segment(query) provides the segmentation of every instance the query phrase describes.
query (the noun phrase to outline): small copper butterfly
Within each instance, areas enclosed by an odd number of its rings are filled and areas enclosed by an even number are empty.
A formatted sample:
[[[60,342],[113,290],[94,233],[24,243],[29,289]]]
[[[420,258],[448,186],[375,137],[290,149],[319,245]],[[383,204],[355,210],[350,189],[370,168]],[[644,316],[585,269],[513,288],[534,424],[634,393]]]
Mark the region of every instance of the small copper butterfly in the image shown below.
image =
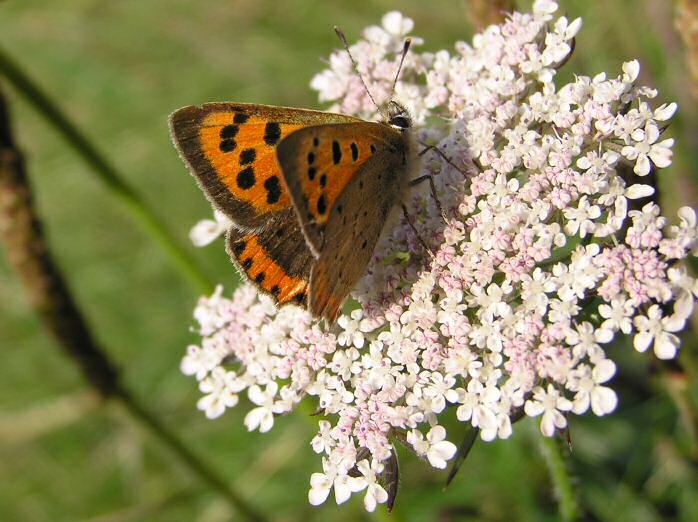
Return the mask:
[[[365,271],[389,214],[401,202],[417,157],[411,131],[412,122],[405,108],[393,100],[378,109],[383,119],[379,122],[369,122],[351,116],[303,109],[240,103],[209,103],[181,108],[170,116],[170,128],[176,148],[212,204],[234,222],[226,236],[227,250],[235,266],[262,291],[272,296],[278,305],[293,303],[306,307],[314,316],[334,322],[345,299]],[[406,40],[400,66],[410,46]],[[336,30],[348,50],[342,31]]]

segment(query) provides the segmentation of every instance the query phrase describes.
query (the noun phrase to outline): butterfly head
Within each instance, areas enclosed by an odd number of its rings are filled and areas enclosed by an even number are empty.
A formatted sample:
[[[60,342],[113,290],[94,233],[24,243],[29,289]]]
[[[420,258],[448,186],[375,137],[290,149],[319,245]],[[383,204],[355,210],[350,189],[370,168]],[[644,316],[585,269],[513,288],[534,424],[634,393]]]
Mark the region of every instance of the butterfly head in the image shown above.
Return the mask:
[[[405,131],[410,129],[413,124],[411,116],[405,107],[399,103],[391,99],[386,105],[382,106],[380,111],[383,117],[383,122],[398,131]]]

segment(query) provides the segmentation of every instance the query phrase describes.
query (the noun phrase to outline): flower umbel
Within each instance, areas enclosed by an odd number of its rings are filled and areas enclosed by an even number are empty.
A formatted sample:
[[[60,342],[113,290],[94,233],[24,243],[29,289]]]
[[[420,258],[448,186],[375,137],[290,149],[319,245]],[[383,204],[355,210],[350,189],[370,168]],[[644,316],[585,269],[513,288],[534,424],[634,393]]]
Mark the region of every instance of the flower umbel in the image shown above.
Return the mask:
[[[571,84],[557,85],[556,72],[568,56],[582,21],[553,17],[558,7],[552,0],[536,0],[531,14],[514,13],[504,24],[489,27],[469,44],[458,42],[454,51],[409,53],[394,95],[412,111],[421,141],[437,146],[444,154],[425,153],[420,174],[433,176],[445,221],[427,189],[411,193],[407,206],[417,231],[435,252],[429,256],[405,219],[383,234],[366,274],[352,295],[360,305],[329,328],[295,306],[279,309],[247,283],[226,299],[219,290],[210,298],[202,298],[195,311],[203,341],[189,348],[181,369],[196,378],[204,395],[198,406],[210,417],[218,417],[245,392],[254,406],[244,419],[248,429],[265,432],[273,427],[275,415],[290,412],[305,396],[315,396],[323,418],[311,447],[322,456],[322,471],[310,477],[310,503],[324,503],[333,488],[338,504],[362,490],[367,511],[389,500],[394,440],[402,441],[434,468],[444,468],[457,452],[439,418],[449,408],[455,408],[457,420],[477,427],[484,441],[511,436],[513,415],[540,418],[540,430],[547,437],[566,427],[569,414],[611,414],[619,401],[609,383],[617,370],[609,343],[627,335],[638,352],[652,351],[660,359],[674,358],[680,346],[679,332],[693,308],[698,286],[681,261],[696,252],[698,233],[695,211],[681,208],[677,225],[669,225],[656,203],[644,199],[655,192],[650,184],[635,181],[671,164],[673,140],[661,136],[677,105],[650,105],[657,91],[637,84],[639,62],[627,62],[618,76],[577,76]],[[387,100],[405,35],[413,29],[412,21],[393,11],[384,17],[382,27],[369,27],[351,50],[378,104]],[[313,78],[312,87],[338,111],[375,119],[375,109],[344,51],[330,56],[330,68]],[[220,221],[200,227],[195,235],[202,243],[222,228]]]

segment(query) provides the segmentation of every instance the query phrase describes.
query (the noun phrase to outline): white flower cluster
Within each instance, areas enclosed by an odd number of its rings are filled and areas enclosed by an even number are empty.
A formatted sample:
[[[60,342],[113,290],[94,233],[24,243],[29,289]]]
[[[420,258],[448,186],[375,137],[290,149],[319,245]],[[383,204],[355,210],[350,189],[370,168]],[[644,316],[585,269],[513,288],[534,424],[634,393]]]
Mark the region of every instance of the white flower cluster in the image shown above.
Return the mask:
[[[624,64],[620,76],[579,77],[563,87],[555,84],[556,69],[566,60],[582,22],[552,17],[558,6],[550,0],[537,0],[531,14],[514,13],[504,24],[488,28],[469,45],[458,41],[454,52],[409,53],[396,93],[421,122],[438,122],[420,129],[420,139],[439,147],[443,154],[427,152],[420,173],[433,175],[445,221],[428,191],[413,194],[408,206],[419,234],[435,252],[429,256],[405,219],[382,237],[368,271],[353,294],[361,306],[328,329],[294,306],[279,310],[249,284],[238,288],[230,299],[218,292],[201,300],[195,312],[202,338],[200,346],[190,346],[181,366],[184,373],[195,376],[204,395],[198,406],[212,419],[236,404],[243,391],[256,406],[244,419],[249,430],[269,431],[276,415],[288,412],[305,396],[316,396],[323,419],[311,447],[322,456],[322,471],[311,475],[309,499],[313,505],[324,502],[333,488],[338,504],[362,490],[368,511],[388,500],[384,468],[394,457],[393,441],[401,441],[436,468],[444,468],[457,451],[438,419],[447,408],[455,408],[457,419],[478,429],[482,440],[510,437],[513,415],[540,417],[540,429],[547,437],[566,427],[568,415],[590,411],[599,416],[613,412],[618,398],[608,384],[616,371],[609,344],[621,335],[632,336],[634,347],[666,360],[675,356],[680,343],[675,333],[683,328],[698,295],[698,285],[680,260],[696,253],[698,232],[694,210],[681,208],[678,225],[669,226],[656,203],[646,199],[655,189],[641,179],[671,163],[673,140],[661,136],[677,105],[649,105],[656,91],[636,84],[640,65],[635,60]],[[351,50],[377,101],[387,100],[405,35],[414,24],[398,13],[388,13],[381,27],[371,27]],[[321,100],[334,102],[341,112],[371,116],[375,111],[345,51],[330,57],[330,68],[312,80]]]

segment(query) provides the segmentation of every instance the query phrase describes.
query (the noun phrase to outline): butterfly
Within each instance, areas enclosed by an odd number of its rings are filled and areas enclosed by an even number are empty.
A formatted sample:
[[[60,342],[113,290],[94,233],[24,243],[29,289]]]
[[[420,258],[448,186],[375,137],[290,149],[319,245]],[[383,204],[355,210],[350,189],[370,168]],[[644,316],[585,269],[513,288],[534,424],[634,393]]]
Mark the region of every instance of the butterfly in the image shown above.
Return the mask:
[[[334,323],[346,298],[366,269],[389,215],[402,201],[417,159],[411,119],[405,107],[393,100],[379,108],[382,121],[372,122],[346,115],[303,109],[241,103],[209,103],[181,108],[170,116],[170,128],[175,146],[210,202],[233,222],[226,235],[227,251],[238,270],[279,305],[290,303],[305,307],[314,316]],[[398,73],[410,45],[406,39]],[[345,36],[336,29],[348,52]]]

